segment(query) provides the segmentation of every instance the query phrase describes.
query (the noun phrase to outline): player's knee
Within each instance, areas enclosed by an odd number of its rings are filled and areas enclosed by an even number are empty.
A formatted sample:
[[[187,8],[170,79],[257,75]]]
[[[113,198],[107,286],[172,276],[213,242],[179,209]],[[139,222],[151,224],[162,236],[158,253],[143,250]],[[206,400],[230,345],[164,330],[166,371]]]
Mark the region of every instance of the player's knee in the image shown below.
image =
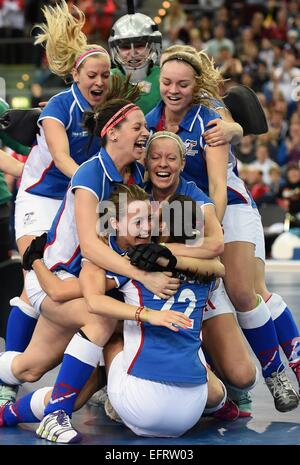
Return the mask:
[[[242,390],[246,389],[254,384],[256,380],[256,369],[254,364],[245,363],[241,363],[236,366],[230,373],[227,377],[227,381],[230,385]]]
[[[37,381],[43,376],[45,372],[44,371],[40,369],[35,367],[33,367],[26,369],[21,375],[23,382],[27,382],[32,383]]]
[[[208,408],[217,405],[221,402],[224,397],[225,393],[225,388],[223,384],[219,381],[217,381],[213,383],[208,382],[208,394],[207,403],[206,405]]]
[[[255,308],[256,300],[256,296],[255,292],[250,289],[241,287],[230,292],[230,299],[232,302],[236,310],[239,311],[251,310],[251,309]]]

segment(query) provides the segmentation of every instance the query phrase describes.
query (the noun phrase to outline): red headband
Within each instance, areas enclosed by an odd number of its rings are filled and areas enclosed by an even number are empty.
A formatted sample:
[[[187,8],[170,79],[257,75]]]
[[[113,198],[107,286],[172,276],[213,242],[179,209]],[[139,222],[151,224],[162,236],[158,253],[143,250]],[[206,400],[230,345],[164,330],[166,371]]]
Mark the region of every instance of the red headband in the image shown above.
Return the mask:
[[[128,114],[134,110],[140,109],[140,108],[132,103],[129,103],[116,112],[109,120],[105,125],[101,131],[100,136],[102,139],[107,132],[107,131],[115,126],[121,121],[125,119]],[[129,109],[124,113],[122,112],[127,109]]]
[[[78,68],[83,61],[89,56],[96,54],[103,54],[109,57],[109,55],[107,51],[104,48],[100,47],[98,48],[90,49],[86,51],[82,54],[79,57],[76,61],[75,64],[75,68],[78,69]]]

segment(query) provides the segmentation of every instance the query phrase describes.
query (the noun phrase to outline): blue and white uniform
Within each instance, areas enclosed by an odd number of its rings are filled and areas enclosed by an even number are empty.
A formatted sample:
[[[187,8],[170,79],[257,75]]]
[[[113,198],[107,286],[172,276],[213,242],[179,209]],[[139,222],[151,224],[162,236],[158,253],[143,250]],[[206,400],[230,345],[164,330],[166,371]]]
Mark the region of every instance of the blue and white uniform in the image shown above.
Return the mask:
[[[264,249],[261,243],[263,232],[260,217],[255,203],[247,190],[243,181],[239,178],[237,170],[237,163],[231,148],[230,147],[227,171],[227,206],[222,223],[224,231],[224,243],[239,241],[251,242],[256,245],[257,253],[260,258],[264,259]],[[202,105],[193,105],[180,123],[177,135],[180,136],[187,148],[185,167],[183,173],[183,177],[190,181],[194,181],[207,195],[209,191],[209,184],[205,154],[206,144],[202,135],[206,129],[207,123],[213,119],[221,118],[219,114],[214,110]],[[151,132],[156,132],[159,128],[162,119],[164,107],[164,103],[160,102],[146,117],[148,128]]]
[[[174,296],[167,300],[159,299],[139,282],[107,272],[107,277],[114,278],[127,303],[134,305],[147,307],[157,311],[172,310],[186,314],[193,322],[192,327],[186,330],[181,329],[176,333],[165,327],[152,325],[146,322],[139,325],[133,320],[124,320],[124,349],[113,359],[108,376],[108,393],[111,403],[126,425],[138,435],[147,436],[178,437],[193,426],[200,418],[205,407],[207,398],[207,375],[206,366],[201,347],[201,329],[203,312],[210,290],[211,284],[197,284],[192,281],[183,282]],[[122,254],[113,236],[110,240],[110,246],[117,252]]]
[[[203,320],[204,321],[221,314],[234,313],[234,308],[228,296],[224,287],[223,280],[220,278],[215,289],[211,292],[204,311]],[[194,181],[188,181],[182,177],[180,177],[180,181],[176,193],[177,194],[185,195],[191,197],[193,200],[201,203],[204,208],[207,205],[214,205],[214,202],[199,188],[197,186]],[[146,191],[151,193],[151,183],[149,182],[146,186]]]
[[[99,153],[82,164],[72,178],[71,183],[55,217],[48,233],[48,238],[44,254],[44,260],[45,264],[51,271],[56,273],[60,279],[65,279],[69,277],[78,277],[81,269],[81,255],[75,220],[74,193],[76,189],[82,189],[87,190],[93,194],[99,202],[107,200],[113,185],[117,183],[123,183],[123,179],[109,155],[103,147]],[[40,306],[46,295],[42,290],[35,274],[32,270],[26,277],[25,284],[29,299],[33,307],[40,312]],[[132,171],[131,182],[143,186],[144,167],[136,161],[132,166]]]
[[[57,169],[55,165],[47,144],[41,122],[46,119],[51,119],[57,121],[65,128],[69,143],[71,157],[79,165],[98,152],[100,148],[100,139],[91,137],[82,127],[83,112],[87,110],[91,111],[91,107],[78,88],[77,84],[73,84],[71,88],[52,97],[42,112],[38,121],[39,132],[36,137],[36,142],[33,146],[25,164],[16,203],[16,237],[18,238],[24,235],[39,235],[48,230],[66,192],[70,179]]]

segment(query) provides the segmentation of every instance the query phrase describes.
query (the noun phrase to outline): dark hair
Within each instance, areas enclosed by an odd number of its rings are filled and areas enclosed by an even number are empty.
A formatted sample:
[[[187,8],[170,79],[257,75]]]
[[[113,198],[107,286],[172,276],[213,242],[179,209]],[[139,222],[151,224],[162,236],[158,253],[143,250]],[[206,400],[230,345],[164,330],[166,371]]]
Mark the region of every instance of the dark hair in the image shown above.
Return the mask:
[[[167,241],[171,243],[185,243],[188,241],[195,240],[200,237],[202,232],[201,230],[204,224],[203,214],[200,206],[198,202],[194,201],[191,197],[179,194],[175,194],[169,198],[168,202],[162,203],[162,218],[168,218],[167,225],[168,233],[168,237]]]
[[[122,216],[126,213],[125,209],[131,202],[138,201],[149,201],[149,196],[143,188],[136,184],[128,185],[117,183],[113,184],[108,200],[107,206],[103,208],[99,215],[99,231],[100,235],[104,231],[109,231],[109,218],[115,218],[118,222]],[[126,202],[124,203],[121,194],[126,195]]]
[[[129,83],[130,75],[125,80],[116,75],[111,77],[111,87],[104,102],[95,107],[95,111],[85,111],[83,117],[83,126],[91,135],[100,137],[101,131],[109,120],[123,107],[128,104],[133,103],[137,100],[141,92],[138,84],[134,85]],[[105,136],[100,140],[105,147],[107,141],[106,136]],[[117,128],[123,123],[121,122],[114,126]]]

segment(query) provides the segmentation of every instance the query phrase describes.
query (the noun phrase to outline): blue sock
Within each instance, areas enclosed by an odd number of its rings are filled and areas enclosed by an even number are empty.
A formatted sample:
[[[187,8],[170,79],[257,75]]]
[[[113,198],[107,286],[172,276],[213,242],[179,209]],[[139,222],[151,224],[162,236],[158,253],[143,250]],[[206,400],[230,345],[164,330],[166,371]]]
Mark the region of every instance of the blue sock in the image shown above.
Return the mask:
[[[20,423],[27,423],[38,422],[39,420],[33,413],[31,409],[31,404],[30,404],[32,396],[33,396],[34,392],[31,392],[14,403],[6,406],[4,412],[3,418],[5,426],[15,426]]]
[[[300,359],[300,334],[293,317],[292,313],[282,298],[282,297],[277,294],[273,293],[269,299],[266,303],[271,313],[273,319],[277,334],[279,342],[288,360],[292,363]]]
[[[20,302],[19,306],[13,306],[10,312],[7,324],[6,335],[6,351],[11,351],[24,352],[30,341],[37,322],[37,318],[28,314],[30,313],[29,309],[32,311],[32,315],[36,315],[32,307],[18,299]],[[28,307],[25,313],[20,306],[25,307],[24,306]]]
[[[260,302],[255,309],[247,312],[236,312],[240,326],[245,336],[262,367],[262,373],[264,378],[269,377],[273,372],[282,371],[284,367],[281,361],[279,351],[279,344],[274,324],[269,310],[264,301],[260,298]]]
[[[88,340],[82,337],[77,332],[70,342],[64,354],[63,361],[54,386],[52,395],[48,404],[45,410],[45,415],[58,410],[64,410],[71,418],[74,404],[81,390],[91,375],[94,369],[99,362],[102,349]]]
[[[12,404],[5,406],[3,415],[4,425],[7,426],[15,426],[20,423],[33,423],[38,422],[42,419],[44,415],[45,403],[45,397],[48,392],[53,388],[50,387],[44,387],[37,390],[38,391],[31,392],[21,398]]]

